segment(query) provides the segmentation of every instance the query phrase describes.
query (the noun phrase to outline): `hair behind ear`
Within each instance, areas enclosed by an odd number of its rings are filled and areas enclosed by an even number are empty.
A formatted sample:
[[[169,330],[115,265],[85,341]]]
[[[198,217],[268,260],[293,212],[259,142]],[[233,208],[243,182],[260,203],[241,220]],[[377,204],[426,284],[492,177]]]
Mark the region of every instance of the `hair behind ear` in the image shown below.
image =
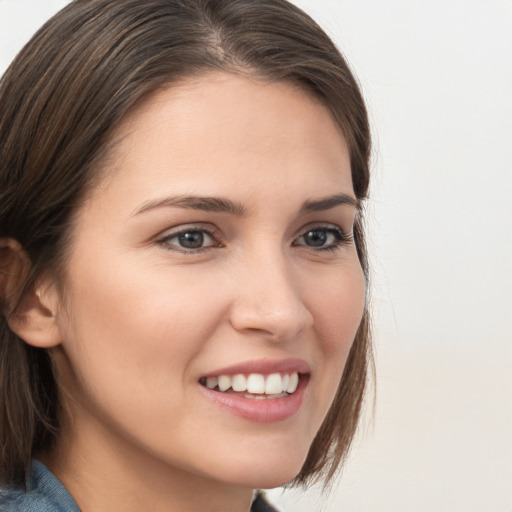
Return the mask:
[[[10,330],[4,316],[0,320],[0,479],[0,483],[6,485],[18,484],[27,480],[33,451],[44,449],[50,445],[56,429],[51,419],[56,417],[55,413],[57,390],[54,381],[51,361],[47,351],[27,345]],[[38,380],[41,387],[34,385]]]
[[[11,239],[0,239],[0,305],[2,312],[0,316],[0,483],[6,485],[18,484],[26,481],[33,452],[48,446],[56,430],[52,418],[56,418],[57,391],[53,375],[51,359],[46,350],[28,345],[9,328],[8,317],[12,317],[27,281],[30,269],[30,261],[19,244]]]

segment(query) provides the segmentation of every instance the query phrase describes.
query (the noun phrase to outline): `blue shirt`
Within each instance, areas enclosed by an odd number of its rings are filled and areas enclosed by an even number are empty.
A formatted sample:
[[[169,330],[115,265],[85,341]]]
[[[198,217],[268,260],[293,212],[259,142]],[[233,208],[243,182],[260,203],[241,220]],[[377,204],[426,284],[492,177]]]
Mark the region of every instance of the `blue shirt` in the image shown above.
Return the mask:
[[[19,489],[6,490],[0,489],[0,508],[1,512],[80,512],[79,507],[62,484],[56,477],[44,464],[37,460],[33,460],[26,491]]]

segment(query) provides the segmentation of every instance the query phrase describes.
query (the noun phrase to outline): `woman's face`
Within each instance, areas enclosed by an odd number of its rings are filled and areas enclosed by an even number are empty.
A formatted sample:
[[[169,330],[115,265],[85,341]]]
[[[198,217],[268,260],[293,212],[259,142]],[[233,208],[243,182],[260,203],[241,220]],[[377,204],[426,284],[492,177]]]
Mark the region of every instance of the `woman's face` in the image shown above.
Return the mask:
[[[216,73],[182,83],[150,97],[127,117],[116,131],[114,148],[103,180],[90,194],[77,216],[64,282],[65,299],[57,318],[62,342],[53,351],[64,402],[72,417],[66,432],[81,460],[108,466],[113,458],[156,464],[171,471],[248,487],[274,487],[296,476],[333,399],[364,308],[365,283],[351,233],[356,211],[347,144],[326,108],[302,90],[287,83],[269,83]]]

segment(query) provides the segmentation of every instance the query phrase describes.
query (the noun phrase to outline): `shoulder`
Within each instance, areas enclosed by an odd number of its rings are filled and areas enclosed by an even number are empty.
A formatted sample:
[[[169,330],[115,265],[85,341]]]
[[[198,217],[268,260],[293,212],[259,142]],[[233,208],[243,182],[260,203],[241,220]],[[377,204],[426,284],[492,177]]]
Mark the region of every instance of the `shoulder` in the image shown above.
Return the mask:
[[[62,484],[45,465],[38,461],[34,461],[32,465],[30,476],[26,490],[17,488],[7,489],[0,489],[0,510],[3,512],[80,512],[79,508]]]
[[[43,495],[39,493],[31,491],[25,491],[17,489],[0,489],[0,511],[5,512],[60,512],[60,508],[55,508],[54,504]]]

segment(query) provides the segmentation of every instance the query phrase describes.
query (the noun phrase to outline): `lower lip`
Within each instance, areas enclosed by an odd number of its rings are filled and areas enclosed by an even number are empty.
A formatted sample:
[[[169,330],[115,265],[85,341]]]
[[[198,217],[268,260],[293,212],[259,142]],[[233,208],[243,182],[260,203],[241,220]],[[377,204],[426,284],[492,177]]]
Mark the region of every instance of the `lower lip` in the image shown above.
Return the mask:
[[[295,392],[283,398],[265,399],[249,399],[242,396],[214,391],[204,386],[199,385],[208,398],[212,400],[223,409],[235,415],[250,421],[262,423],[272,423],[286,420],[298,412],[304,400],[305,390],[308,383],[308,377],[303,375],[299,380],[299,384]]]

